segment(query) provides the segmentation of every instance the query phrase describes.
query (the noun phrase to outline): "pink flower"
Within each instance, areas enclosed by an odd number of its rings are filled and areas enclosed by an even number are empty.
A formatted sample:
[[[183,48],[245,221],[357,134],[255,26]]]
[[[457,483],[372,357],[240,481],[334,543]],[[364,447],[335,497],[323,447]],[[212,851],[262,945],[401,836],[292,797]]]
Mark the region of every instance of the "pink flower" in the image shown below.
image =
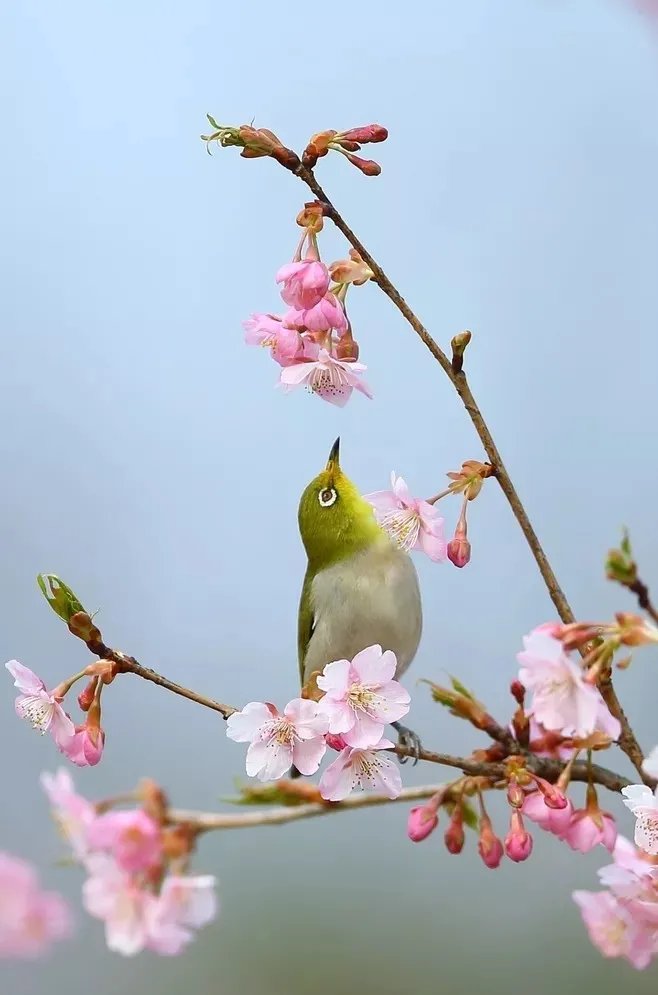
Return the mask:
[[[9,854],[0,852],[0,958],[34,958],[46,953],[55,941],[67,938],[72,934],[72,919],[67,905],[58,894],[41,891],[34,869],[26,862]]]
[[[165,879],[156,903],[149,906],[147,912],[147,928],[149,935],[148,946],[156,952],[165,955],[178,955],[194,938],[193,929],[198,929],[206,925],[217,916],[218,906],[215,890],[216,879],[209,875],[190,877],[170,876]]]
[[[312,259],[298,261],[283,265],[276,273],[276,283],[283,283],[281,295],[286,304],[295,309],[302,310],[312,308],[320,302],[328,290],[330,281],[329,271],[322,262]]]
[[[62,751],[74,764],[80,767],[97,765],[102,757],[105,739],[105,733],[100,727],[90,726],[86,723],[75,727],[75,734],[72,740],[67,742]]]
[[[407,834],[410,840],[414,842],[419,842],[427,838],[434,830],[437,826],[439,821],[438,817],[436,804],[432,800],[425,805],[412,808],[409,813],[407,825]]]
[[[446,544],[443,532],[444,519],[440,517],[437,509],[423,500],[412,496],[404,479],[391,472],[391,490],[374,492],[364,496],[373,506],[377,521],[399,547],[406,550],[419,549],[426,553],[434,562],[446,560]]]
[[[597,688],[587,683],[581,667],[563,652],[562,644],[548,633],[547,626],[540,626],[524,638],[524,651],[518,654],[517,658],[522,665],[519,672],[519,678],[524,687],[534,693],[529,713],[548,730],[555,730],[566,736],[587,737],[597,730],[616,740],[620,733],[620,724],[610,713]]]
[[[394,743],[382,738],[378,743],[367,750],[347,747],[338,756],[325,770],[319,782],[320,793],[326,801],[340,801],[347,797],[355,788],[380,790],[392,799],[398,797],[402,789],[400,773],[394,761],[378,752],[392,747]]]
[[[60,750],[64,750],[73,738],[75,731],[73,723],[55,696],[47,691],[44,682],[30,670],[13,659],[5,664],[6,668],[15,679],[14,683],[21,693],[15,700],[15,709],[18,716],[28,720],[32,726],[43,734],[49,731]]]
[[[315,333],[325,333],[333,329],[340,335],[347,331],[348,325],[344,310],[341,304],[333,293],[327,293],[316,305],[305,310],[299,310],[293,309],[284,316],[284,322],[296,328],[304,328]]]
[[[89,829],[97,817],[95,806],[85,798],[75,792],[73,782],[69,773],[62,767],[55,775],[45,772],[41,774],[41,784],[53,808],[53,815],[62,833],[71,846],[75,857],[82,860],[89,853],[88,836]]]
[[[250,319],[242,323],[245,330],[245,342],[249,345],[254,345],[270,348],[272,357],[280,366],[288,366],[303,356],[303,342],[299,332],[275,315],[258,313],[252,315]]]
[[[582,853],[586,853],[601,843],[609,852],[613,851],[617,835],[617,831],[614,819],[611,814],[589,807],[574,811],[571,821],[560,837],[574,850]]]
[[[133,873],[149,869],[159,865],[162,855],[162,847],[160,826],[142,810],[108,812],[97,817],[88,829],[87,838],[88,845],[91,850],[110,853],[121,870]]]
[[[653,935],[641,924],[636,921],[631,914],[613,895],[606,891],[598,892],[574,891],[572,897],[580,908],[582,917],[591,941],[605,957],[624,957],[637,969],[645,969],[652,959],[655,941]]]
[[[646,853],[652,855],[658,855],[658,798],[647,785],[632,785],[621,789],[624,796],[624,803],[636,817],[636,821],[634,839],[637,846]]]
[[[533,841],[531,836],[525,829],[521,813],[517,810],[513,810],[511,815],[510,828],[504,842],[504,848],[505,852],[510,859],[516,862],[521,862],[526,860],[530,856],[533,846]]]
[[[83,903],[88,913],[104,922],[108,949],[130,957],[146,948],[161,954],[171,955],[179,953],[193,937],[191,928],[198,928],[211,920],[216,913],[216,902],[212,891],[215,882],[213,877],[165,877],[159,896],[141,887],[136,878],[120,870],[111,859],[97,856],[90,868],[91,873],[83,887]]]
[[[359,652],[351,661],[341,660],[328,664],[317,679],[317,687],[326,693],[318,704],[328,719],[330,734],[341,734],[348,746],[358,748],[373,747],[382,737],[386,725],[398,720],[409,711],[410,695],[394,678],[397,664],[395,654],[391,651],[382,652],[381,646],[373,645]]]
[[[571,801],[567,799],[567,806],[560,809],[548,807],[541,792],[537,790],[525,796],[521,813],[547,831],[559,836],[566,831],[570,824],[573,816],[573,807]]]
[[[249,702],[242,710],[231,715],[227,722],[227,736],[237,742],[250,742],[246,758],[246,771],[249,776],[256,776],[262,781],[275,780],[283,776],[293,764],[303,774],[309,775],[317,771],[326,749],[324,736],[328,729],[328,720],[315,701],[297,698],[288,703],[282,715],[273,705],[257,702]]]
[[[328,402],[341,407],[347,403],[354,388],[368,397],[372,397],[368,386],[359,376],[367,369],[363,364],[352,361],[344,361],[333,358],[326,349],[320,348],[317,359],[296,363],[281,370],[280,380],[282,387],[288,392],[298,386],[306,385],[309,390]]]

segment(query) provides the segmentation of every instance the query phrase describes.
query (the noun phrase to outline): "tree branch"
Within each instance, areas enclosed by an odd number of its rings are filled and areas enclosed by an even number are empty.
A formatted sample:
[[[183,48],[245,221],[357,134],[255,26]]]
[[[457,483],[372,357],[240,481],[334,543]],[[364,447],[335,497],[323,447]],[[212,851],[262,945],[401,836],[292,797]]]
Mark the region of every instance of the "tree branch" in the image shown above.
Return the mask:
[[[371,269],[374,281],[392,302],[423,342],[451,382],[466,410],[494,469],[494,473],[529,546],[552,601],[562,622],[567,624],[575,621],[575,616],[553,570],[507,470],[487,424],[473,395],[464,372],[455,370],[452,363],[416,315],[380,266],[345,221],[316,179],[312,171],[301,165],[294,171],[322,204],[327,215]],[[642,769],[643,753],[627,718],[619,703],[611,683],[607,683],[604,696],[612,713],[620,722],[622,729],[619,744],[645,783],[652,784]]]

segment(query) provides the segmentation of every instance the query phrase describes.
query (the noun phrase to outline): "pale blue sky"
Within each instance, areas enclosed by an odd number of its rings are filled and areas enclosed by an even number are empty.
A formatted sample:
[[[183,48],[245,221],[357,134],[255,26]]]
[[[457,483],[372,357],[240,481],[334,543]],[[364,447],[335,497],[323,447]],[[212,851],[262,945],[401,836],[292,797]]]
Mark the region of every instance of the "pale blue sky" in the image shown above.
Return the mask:
[[[229,124],[254,119],[300,149],[313,131],[377,121],[390,128],[390,141],[377,148],[382,177],[366,180],[336,156],[318,167],[320,180],[443,346],[463,327],[475,333],[467,358],[472,384],[561,580],[580,616],[600,616],[631,603],[602,580],[602,558],[624,522],[631,526],[641,560],[656,577],[655,458],[658,211],[658,43],[646,21],[617,0],[516,0],[332,6],[256,3],[23,1],[0,10],[0,83],[6,99],[3,117],[0,404],[3,483],[0,493],[0,658],[18,657],[53,683],[88,659],[39,598],[34,579],[39,570],[58,571],[99,614],[107,639],[175,679],[236,704],[260,696],[284,702],[295,692],[295,609],[304,565],[296,528],[296,499],[340,431],[345,468],[364,491],[384,487],[393,467],[420,493],[433,493],[462,459],[484,455],[448,383],[415,336],[373,286],[356,292],[350,310],[376,399],[354,398],[342,412],[300,392],[287,398],[273,389],[275,365],[243,345],[240,323],[252,311],[277,307],[273,273],[293,252],[304,187],[272,162],[241,160],[234,150],[207,156],[200,140],[206,110]],[[84,945],[61,950],[44,965],[0,969],[14,995],[33,995],[47,984],[70,995],[148,992],[305,993],[303,962],[321,963],[326,990],[427,994],[456,979],[449,957],[469,937],[459,987],[472,991],[494,967],[501,990],[517,995],[531,970],[534,995],[592,985],[653,993],[656,977],[604,962],[589,947],[568,894],[573,887],[595,887],[599,855],[581,859],[543,839],[531,863],[489,874],[470,851],[455,861],[437,838],[418,848],[405,843],[403,809],[207,839],[196,866],[219,874],[225,915],[188,956],[172,964],[148,956],[129,963],[105,953],[98,926],[80,916]],[[414,677],[456,672],[504,719],[520,636],[552,610],[502,496],[492,485],[471,511],[472,564],[464,571],[419,561],[427,625]],[[106,694],[107,753],[101,766],[78,777],[93,796],[120,790],[144,773],[162,780],[178,804],[214,807],[242,769],[242,755],[211,714],[126,677]],[[9,678],[0,736],[6,798],[0,846],[40,860],[49,881],[78,900],[80,876],[52,865],[59,852],[37,785],[37,773],[59,763],[54,749],[13,718]],[[469,750],[481,742],[430,703],[411,679],[414,727],[437,749]],[[643,743],[655,743],[655,654],[649,653],[620,679]],[[345,253],[342,240],[330,230],[322,240],[329,258]],[[408,784],[438,773],[405,770]]]

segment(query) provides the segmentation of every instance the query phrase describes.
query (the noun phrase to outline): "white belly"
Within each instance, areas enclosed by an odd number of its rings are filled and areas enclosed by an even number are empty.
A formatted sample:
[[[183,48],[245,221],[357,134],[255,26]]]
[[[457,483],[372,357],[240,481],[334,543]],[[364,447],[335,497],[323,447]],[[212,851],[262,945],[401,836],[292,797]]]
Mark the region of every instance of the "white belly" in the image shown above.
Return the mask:
[[[320,572],[314,579],[311,590],[314,626],[304,663],[304,682],[316,670],[322,670],[327,663],[340,659],[350,659],[367,646],[377,644],[395,653],[398,661],[397,676],[406,670],[416,653],[422,632],[422,608],[416,570],[408,554],[395,548],[388,541]]]

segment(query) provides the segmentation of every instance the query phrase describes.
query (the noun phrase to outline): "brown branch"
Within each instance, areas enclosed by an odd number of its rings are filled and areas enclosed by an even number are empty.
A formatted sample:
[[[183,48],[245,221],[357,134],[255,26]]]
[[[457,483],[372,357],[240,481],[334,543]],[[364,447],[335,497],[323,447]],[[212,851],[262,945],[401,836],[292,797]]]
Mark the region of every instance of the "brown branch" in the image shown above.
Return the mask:
[[[515,488],[485,420],[473,395],[464,372],[456,368],[409,306],[383,270],[342,217],[316,179],[312,171],[301,164],[295,172],[323,205],[324,211],[371,269],[374,281],[400,312],[423,342],[449,379],[461,400],[481,441],[487,455],[494,468],[494,473],[529,546],[552,601],[562,622],[566,624],[575,621],[575,617]],[[642,769],[643,753],[627,718],[619,703],[611,683],[608,683],[604,697],[611,712],[620,722],[622,729],[619,743],[645,783],[652,784]]]
[[[87,641],[88,648],[101,659],[110,660],[116,665],[116,673],[131,673],[196,703],[220,713],[226,719],[237,710],[232,706],[224,704],[169,680],[152,669],[142,666],[135,658],[108,647],[100,640]]]
[[[658,611],[652,603],[648,586],[638,577],[632,583],[627,585],[629,590],[636,595],[640,608],[644,610],[657,624],[658,622]]]
[[[200,832],[216,829],[230,829],[264,825],[276,825],[305,819],[337,812],[429,798],[441,789],[442,785],[431,785],[404,789],[396,799],[390,799],[387,795],[377,794],[363,794],[351,796],[339,803],[312,802],[292,807],[286,806],[240,813],[209,813],[181,810],[171,810],[168,814],[169,821],[173,823],[189,823]]]
[[[442,788],[443,784],[405,788],[395,800],[380,794],[364,794],[351,796],[339,803],[311,802],[292,807],[287,806],[241,813],[210,813],[182,810],[172,810],[168,816],[170,822],[189,824],[198,832],[220,829],[232,829],[281,824],[325,815],[337,812],[429,798]],[[478,763],[462,758],[424,752],[423,759],[460,769],[466,773],[496,780],[505,772],[502,764]],[[595,765],[588,771],[587,763],[576,763],[572,770],[572,780],[586,782],[591,778],[593,782],[618,793],[631,782],[613,772]],[[529,765],[536,773],[550,781],[554,782],[564,768],[563,764],[556,761],[537,760]],[[397,749],[397,754],[406,755],[403,750]]]

